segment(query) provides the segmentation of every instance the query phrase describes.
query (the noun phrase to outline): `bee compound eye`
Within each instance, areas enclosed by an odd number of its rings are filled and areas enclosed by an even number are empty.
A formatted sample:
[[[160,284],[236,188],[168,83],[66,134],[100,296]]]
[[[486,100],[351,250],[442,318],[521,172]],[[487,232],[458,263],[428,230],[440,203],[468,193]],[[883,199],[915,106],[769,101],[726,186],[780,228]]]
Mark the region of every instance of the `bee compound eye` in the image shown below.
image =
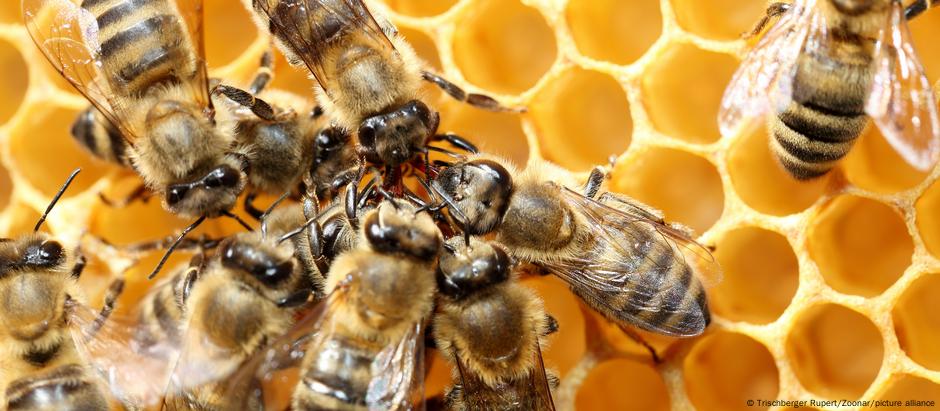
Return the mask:
[[[178,203],[184,199],[187,194],[189,190],[189,185],[175,185],[169,187],[166,194],[166,200],[168,205],[172,206]]]
[[[58,242],[54,241],[49,241],[42,244],[39,248],[39,256],[43,261],[54,262],[58,261],[62,257],[63,253],[63,247]]]
[[[239,180],[239,175],[235,170],[227,166],[223,166],[215,169],[207,175],[203,181],[206,188],[232,187],[236,186]]]

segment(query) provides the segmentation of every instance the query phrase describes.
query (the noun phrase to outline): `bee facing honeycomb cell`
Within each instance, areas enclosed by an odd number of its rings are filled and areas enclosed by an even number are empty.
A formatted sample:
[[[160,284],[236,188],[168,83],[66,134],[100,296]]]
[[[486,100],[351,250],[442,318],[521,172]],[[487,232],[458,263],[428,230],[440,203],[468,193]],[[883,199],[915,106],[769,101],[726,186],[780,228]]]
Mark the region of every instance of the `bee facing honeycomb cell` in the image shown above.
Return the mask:
[[[528,106],[526,115],[488,113],[456,103],[427,86],[429,101],[441,107],[442,129],[468,136],[485,150],[505,155],[520,163],[541,157],[580,173],[617,155],[611,187],[663,210],[668,218],[696,229],[702,243],[717,246],[716,256],[724,268],[724,280],[708,293],[715,321],[703,337],[681,340],[641,333],[666,360],[654,366],[642,348],[598,316],[580,309],[580,302],[555,278],[534,278],[524,281],[544,297],[546,310],[556,316],[561,328],[544,350],[546,364],[559,372],[563,383],[555,399],[560,409],[705,410],[766,409],[745,404],[748,399],[893,399],[940,400],[940,322],[929,310],[940,296],[940,170],[922,173],[904,164],[872,126],[843,163],[828,177],[805,183],[794,182],[774,163],[765,132],[721,136],[714,120],[721,95],[745,48],[738,36],[759,19],[766,4],[759,1],[615,0],[387,0],[370,3],[374,10],[387,14],[428,65],[467,90],[500,96],[505,104]],[[0,4],[1,123],[0,234],[10,236],[28,231],[63,179],[76,166],[84,170],[50,219],[49,229],[70,244],[85,230],[120,244],[156,238],[181,229],[187,222],[164,213],[157,200],[113,210],[98,201],[99,190],[116,197],[133,189],[134,177],[90,158],[70,139],[68,127],[87,102],[60,79],[32,44],[20,22],[17,1]],[[248,83],[269,40],[257,31],[246,10],[228,0],[207,0],[207,49],[211,73],[238,84]],[[940,34],[940,10],[930,10],[910,24],[931,83],[940,80],[940,49],[930,42]],[[273,86],[310,96],[311,81],[278,57]],[[107,284],[108,256],[90,249],[92,263],[82,282],[90,296],[99,296]],[[159,256],[145,259],[127,272],[128,290],[123,298],[134,302],[150,284],[145,278]],[[442,393],[450,373],[442,358],[433,359],[427,395]],[[199,230],[218,235],[239,230],[231,221],[211,221]]]

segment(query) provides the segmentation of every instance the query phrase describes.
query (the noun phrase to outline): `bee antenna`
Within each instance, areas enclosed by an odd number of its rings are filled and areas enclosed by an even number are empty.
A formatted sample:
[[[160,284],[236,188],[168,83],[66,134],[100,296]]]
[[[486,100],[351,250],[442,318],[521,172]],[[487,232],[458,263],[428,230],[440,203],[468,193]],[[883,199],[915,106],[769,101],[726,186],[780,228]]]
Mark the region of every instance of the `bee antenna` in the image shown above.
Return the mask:
[[[247,230],[253,232],[254,230],[253,228],[238,216],[234,214],[229,211],[224,211],[223,210],[222,215],[226,216],[235,220],[243,227]]]
[[[260,217],[261,224],[260,225],[261,236],[262,240],[266,239],[267,229],[267,218],[270,214],[280,203],[286,199],[290,192],[291,191],[286,191],[264,211]]]
[[[306,220],[302,225],[295,229],[285,234],[276,240],[276,244],[279,245],[283,242],[298,234],[299,234],[309,227],[318,220],[318,216],[314,216]]]
[[[429,145],[425,147],[429,151],[433,151],[442,153],[448,156],[457,160],[465,160],[466,158],[465,156],[450,150],[441,147],[431,146]]]
[[[456,214],[458,221],[462,227],[464,232],[465,242],[468,247],[470,244],[470,233],[466,229],[469,223],[469,219],[462,212],[457,206],[453,199],[452,199],[445,193],[441,191],[432,184],[426,186],[431,189],[436,194],[441,197],[451,211],[452,215]]]
[[[455,247],[452,245],[444,242],[443,247],[449,254],[454,255],[455,255],[457,251]]]
[[[34,227],[34,232],[37,232],[51,211],[69,186],[77,175],[81,170],[79,167],[72,172],[63,185],[55,195],[38,221]]]
[[[174,242],[170,246],[165,253],[158,264],[148,277],[148,280],[154,278],[159,272],[170,256],[188,234],[202,223],[206,218],[206,216],[201,216],[190,225],[184,229]]]

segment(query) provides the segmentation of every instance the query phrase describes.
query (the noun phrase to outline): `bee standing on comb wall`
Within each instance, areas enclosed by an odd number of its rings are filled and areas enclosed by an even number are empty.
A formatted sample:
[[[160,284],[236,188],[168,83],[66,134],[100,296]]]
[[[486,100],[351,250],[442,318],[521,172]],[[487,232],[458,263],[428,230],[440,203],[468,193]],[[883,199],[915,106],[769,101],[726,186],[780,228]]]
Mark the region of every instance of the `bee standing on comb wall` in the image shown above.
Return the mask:
[[[578,185],[566,171],[545,162],[531,161],[525,171],[519,173],[508,162],[489,156],[473,156],[445,169],[431,183],[431,191],[444,198],[451,214],[468,234],[477,235],[496,234],[496,240],[518,259],[541,266],[568,283],[572,291],[590,306],[621,326],[634,325],[643,329],[673,336],[694,336],[702,333],[710,320],[703,281],[714,282],[720,275],[720,269],[709,252],[693,240],[687,229],[665,223],[658,212],[628,197],[607,192],[600,193],[605,177],[600,168],[595,168],[582,192],[572,191]]]
[[[907,21],[937,3],[930,0],[916,0],[904,10],[900,0],[797,0],[792,3],[773,3],[752,34],[757,35],[771,19],[778,19],[745,58],[724,94],[719,115],[719,124],[724,135],[732,134],[740,127],[769,113],[768,125],[771,149],[786,170],[795,178],[805,180],[823,176],[847,154],[871,118],[887,140],[909,164],[923,171],[932,167],[940,153],[940,124],[935,96],[910,41]]]
[[[455,369],[454,384],[445,397],[446,408],[453,410],[536,411],[554,410],[550,386],[558,384],[557,377],[546,374],[542,358],[539,339],[557,328],[557,323],[545,313],[540,299],[530,290],[516,282],[512,274],[512,263],[507,253],[497,243],[487,243],[472,237],[467,245],[464,238],[453,237],[445,245],[446,252],[441,255],[437,279],[440,296],[433,331],[437,346]]]
[[[110,313],[115,299],[123,287],[123,280],[113,282],[105,298],[104,308],[95,314],[92,322],[83,322],[74,316],[81,306],[82,294],[77,283],[85,264],[83,257],[67,250],[47,234],[38,231],[46,217],[77,173],[77,169],[52,201],[31,234],[0,241],[0,370],[0,408],[7,410],[60,410],[64,409],[109,410],[110,387],[98,377],[77,348],[73,338],[87,338],[95,331],[90,328],[104,323]]]
[[[249,7],[254,10],[262,30],[270,30],[281,49],[294,64],[304,64],[318,83],[317,99],[330,119],[345,130],[357,130],[358,140],[368,161],[382,165],[397,166],[426,151],[429,141],[444,140],[463,150],[476,151],[472,143],[452,134],[437,134],[440,115],[419,98],[419,89],[422,79],[436,84],[453,97],[478,107],[497,111],[506,110],[490,97],[467,93],[439,76],[423,71],[413,49],[398,34],[394,27],[384,19],[376,19],[361,0],[251,0]]]

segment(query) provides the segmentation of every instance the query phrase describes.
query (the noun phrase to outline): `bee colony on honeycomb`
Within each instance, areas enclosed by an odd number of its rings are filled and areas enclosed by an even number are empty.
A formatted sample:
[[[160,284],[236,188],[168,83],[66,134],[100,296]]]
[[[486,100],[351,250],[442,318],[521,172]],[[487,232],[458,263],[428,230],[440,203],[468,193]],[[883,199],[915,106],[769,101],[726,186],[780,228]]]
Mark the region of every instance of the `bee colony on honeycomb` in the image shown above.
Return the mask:
[[[905,164],[871,125],[836,171],[810,183],[793,181],[774,161],[763,129],[747,135],[720,135],[716,119],[721,96],[748,45],[739,37],[762,16],[766,2],[747,0],[386,0],[368,2],[373,11],[387,15],[428,66],[467,90],[492,95],[508,106],[527,106],[526,114],[490,113],[455,102],[428,86],[425,95],[441,110],[441,130],[456,132],[477,143],[483,151],[504,155],[522,166],[529,159],[543,158],[580,174],[616,155],[610,187],[662,210],[667,219],[688,225],[701,235],[698,242],[713,247],[724,272],[722,282],[707,291],[714,322],[702,336],[681,340],[638,331],[659,353],[664,362],[655,365],[646,350],[616,327],[588,309],[554,276],[524,279],[524,283],[539,292],[561,329],[542,348],[546,364],[562,377],[554,402],[562,410],[768,409],[746,400],[801,399],[940,400],[940,167],[923,174]],[[47,228],[66,244],[77,244],[86,232],[118,245],[166,237],[189,223],[164,211],[156,199],[116,209],[101,203],[99,191],[116,199],[134,188],[139,177],[93,159],[71,139],[68,127],[88,102],[59,77],[33,44],[22,24],[18,0],[0,4],[0,125],[0,208],[0,236],[9,237],[28,232],[70,171],[79,166],[83,171],[50,217]],[[239,1],[206,0],[206,45],[210,75],[247,85],[269,43]],[[161,255],[157,252],[127,267],[103,245],[84,247],[90,265],[80,282],[95,305],[114,272],[123,271],[128,285],[117,310],[127,312],[152,283],[145,278]],[[940,10],[931,10],[909,25],[931,83],[940,80]],[[311,97],[312,81],[277,55],[273,87]],[[439,395],[449,383],[450,368],[439,356],[431,361],[426,396]],[[235,221],[220,219],[208,222],[196,231],[216,236],[240,231]],[[186,253],[176,253],[169,265],[186,261]]]

